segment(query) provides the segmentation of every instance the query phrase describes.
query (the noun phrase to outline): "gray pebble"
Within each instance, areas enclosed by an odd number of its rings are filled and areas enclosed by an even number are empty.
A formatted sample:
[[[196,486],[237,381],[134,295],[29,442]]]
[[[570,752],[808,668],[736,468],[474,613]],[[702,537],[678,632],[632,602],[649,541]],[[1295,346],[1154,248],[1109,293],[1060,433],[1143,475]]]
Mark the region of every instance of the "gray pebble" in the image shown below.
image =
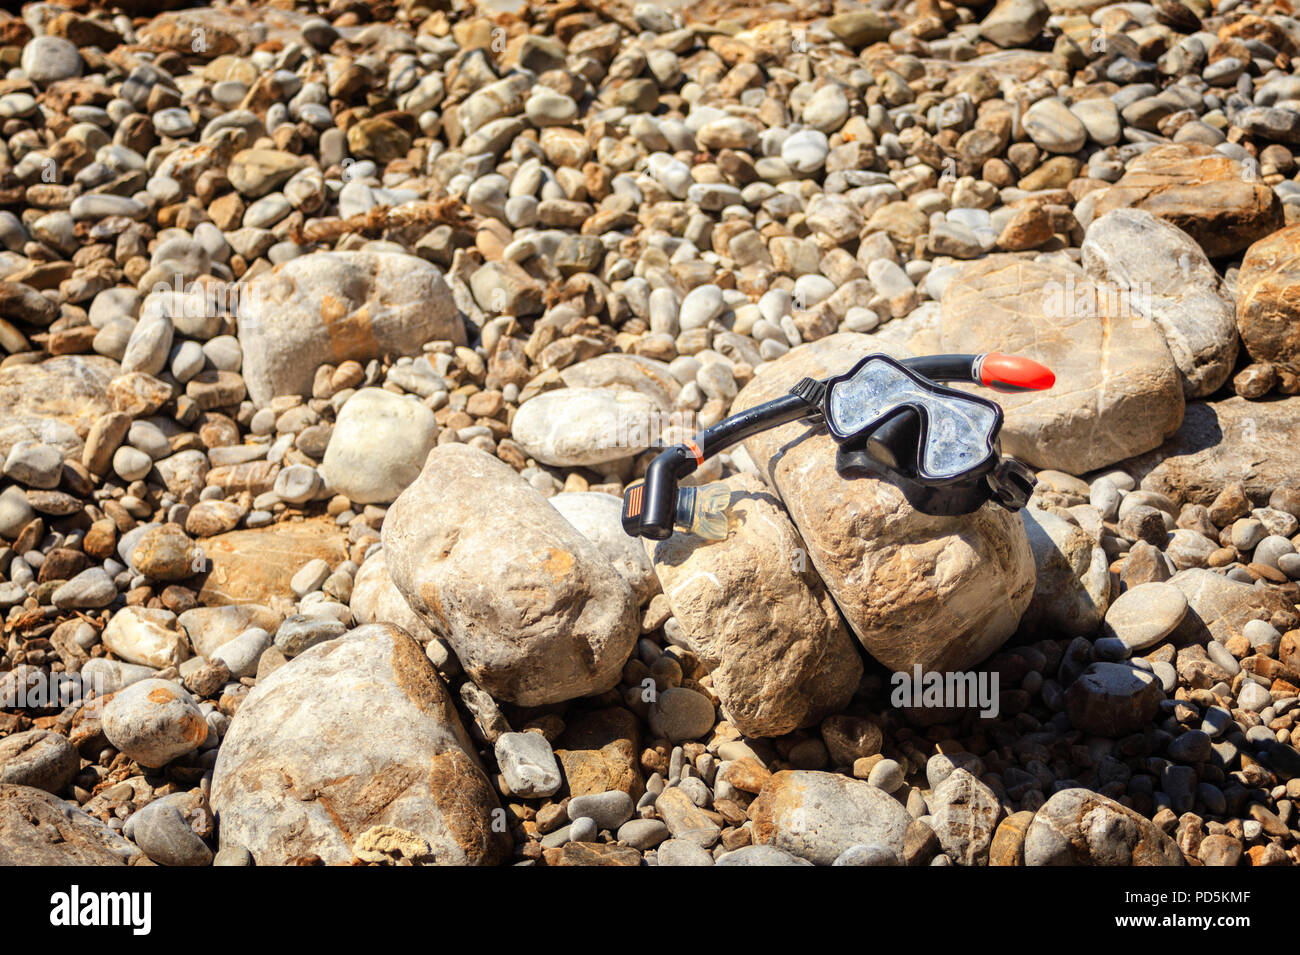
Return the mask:
[[[550,796],[560,789],[562,778],[550,743],[539,733],[528,732],[518,733],[501,733],[495,743],[495,756],[510,792],[520,796],[536,798]]]
[[[588,817],[594,820],[600,829],[615,830],[632,816],[634,807],[630,795],[619,790],[612,790],[603,793],[572,797],[566,807],[570,819],[575,821],[581,817]]]
[[[642,851],[654,848],[668,838],[669,831],[665,823],[657,819],[631,819],[618,828],[617,833],[618,841],[624,843]]]
[[[247,849],[241,846],[222,846],[216,854],[212,862],[212,866],[229,866],[238,867],[251,866],[253,862],[252,856]]]
[[[670,839],[659,844],[657,848],[657,865],[662,866],[710,866],[714,864],[713,856],[705,849],[696,843],[682,839]]]
[[[590,817],[582,816],[573,821],[569,827],[569,842],[595,842],[599,828],[597,822]]]
[[[274,644],[286,657],[291,658],[318,644],[341,635],[348,629],[345,625],[334,619],[309,616],[304,614],[295,614],[285,619],[276,632]]]
[[[61,609],[96,609],[108,606],[117,595],[117,589],[111,576],[101,566],[92,566],[76,575],[56,589],[50,598],[53,605]]]
[[[774,846],[764,845],[750,845],[726,853],[718,857],[715,864],[719,866],[812,866],[811,862],[788,853]]]
[[[888,793],[895,793],[904,782],[904,773],[900,764],[895,760],[887,758],[879,761],[872,768],[867,778],[868,783]]]
[[[896,854],[886,847],[875,844],[869,845],[854,845],[844,850],[833,862],[832,866],[899,866],[900,862]]]
[[[12,734],[0,741],[0,782],[14,785],[29,786],[58,795],[71,783],[78,773],[80,761],[76,748],[66,737],[49,730],[34,729]]]
[[[149,858],[156,863],[167,866],[207,866],[213,862],[213,853],[192,828],[175,804],[164,798],[151,803],[135,814],[133,835],[136,842]]]

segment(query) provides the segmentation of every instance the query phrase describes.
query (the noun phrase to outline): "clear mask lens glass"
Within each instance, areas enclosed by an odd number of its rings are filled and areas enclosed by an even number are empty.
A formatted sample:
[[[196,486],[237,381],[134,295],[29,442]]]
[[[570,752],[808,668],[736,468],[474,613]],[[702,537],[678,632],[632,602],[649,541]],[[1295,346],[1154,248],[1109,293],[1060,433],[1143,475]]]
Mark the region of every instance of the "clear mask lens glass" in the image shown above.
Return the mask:
[[[827,407],[831,425],[838,434],[847,435],[871,428],[903,405],[915,409],[926,419],[925,440],[919,462],[924,476],[937,479],[957,477],[981,463],[992,452],[992,441],[997,422],[997,412],[986,404],[956,396],[937,395],[918,384],[901,369],[888,361],[876,359],[867,362],[850,379],[832,384]]]

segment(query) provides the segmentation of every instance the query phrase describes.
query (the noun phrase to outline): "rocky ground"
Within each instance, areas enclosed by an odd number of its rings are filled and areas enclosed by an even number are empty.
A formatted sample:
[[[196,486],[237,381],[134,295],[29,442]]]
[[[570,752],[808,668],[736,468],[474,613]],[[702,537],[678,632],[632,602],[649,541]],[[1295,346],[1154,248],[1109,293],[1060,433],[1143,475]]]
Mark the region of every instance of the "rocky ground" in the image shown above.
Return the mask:
[[[0,862],[137,864],[1300,865],[1300,553],[1300,23],[1287,0],[1050,0],[633,4],[619,0],[344,0],[170,9],[152,0],[71,1],[0,16],[0,612]],[[645,549],[619,529],[619,494],[668,442],[877,350],[896,355],[992,350],[1029,354],[1056,370],[1051,392],[1007,396],[1003,447],[1039,473],[1030,508],[939,519],[916,513],[890,484],[837,477],[831,440],[796,423],[751,439],[704,469],[732,490],[729,538],[712,544],[684,535]],[[894,705],[891,672],[996,674],[996,709]]]

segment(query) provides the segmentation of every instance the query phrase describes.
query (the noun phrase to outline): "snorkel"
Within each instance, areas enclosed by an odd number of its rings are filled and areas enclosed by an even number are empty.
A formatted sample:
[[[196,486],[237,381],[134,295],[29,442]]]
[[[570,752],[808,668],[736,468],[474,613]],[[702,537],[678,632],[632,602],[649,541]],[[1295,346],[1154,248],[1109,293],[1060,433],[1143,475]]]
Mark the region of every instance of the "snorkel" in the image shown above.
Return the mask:
[[[1006,393],[1049,389],[1056,379],[1048,368],[1028,358],[992,353],[925,356],[900,361],[879,353],[866,356],[846,373],[824,379],[803,378],[788,394],[733,415],[656,456],[643,479],[627,486],[621,520],[626,534],[662,541],[678,530],[709,539],[725,538],[728,490],[721,485],[679,487],[679,482],[716,454],[758,432],[803,419],[820,420],[838,445],[836,466],[841,476],[879,476],[897,485],[915,509],[934,516],[970,513],[990,500],[1013,512],[1026,504],[1036,481],[1021,463],[1000,454],[1001,407],[993,401],[939,384],[946,381],[975,384]]]

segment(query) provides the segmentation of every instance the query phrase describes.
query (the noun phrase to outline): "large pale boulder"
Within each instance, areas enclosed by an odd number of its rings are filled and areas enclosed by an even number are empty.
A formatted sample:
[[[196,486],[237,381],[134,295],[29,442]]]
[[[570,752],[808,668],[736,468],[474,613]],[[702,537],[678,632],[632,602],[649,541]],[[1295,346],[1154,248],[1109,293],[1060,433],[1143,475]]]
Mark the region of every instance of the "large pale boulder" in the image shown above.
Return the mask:
[[[1190,142],[1156,146],[1128,162],[1123,177],[1105,190],[1099,190],[1093,209],[1094,218],[1123,207],[1137,207],[1170,222],[1195,239],[1212,259],[1238,253],[1255,241],[1283,227],[1282,200],[1261,177],[1249,175],[1245,165],[1205,144]]]
[[[621,524],[622,498],[611,494],[587,491],[583,492],[561,492],[547,500],[576,528],[597,546],[611,564],[629,583],[639,604],[645,603],[661,589],[654,568],[639,539],[628,536]]]
[[[681,389],[681,385],[672,375],[666,362],[626,353],[608,353],[569,366],[559,371],[559,378],[567,387],[636,391],[650,398],[663,409],[671,408]]]
[[[1223,288],[1221,278],[1200,247],[1186,232],[1140,208],[1121,208],[1092,220],[1082,246],[1082,265],[1091,276],[1127,292],[1134,316],[1154,323],[1161,332],[1182,377],[1184,395],[1189,398],[1207,395],[1221,387],[1233,370],[1238,350],[1236,311],[1232,297]]]
[[[1033,598],[1021,621],[1021,628],[1029,633],[1064,634],[1071,636],[1092,636],[1100,626],[1109,605],[1110,589],[1109,562],[1103,549],[1087,532],[1054,513],[1027,507],[1021,513],[1036,567],[1036,580]]]
[[[0,455],[6,455],[18,441],[33,440],[58,447],[67,456],[80,456],[84,439],[97,419],[113,410],[108,395],[108,385],[119,372],[118,364],[111,359],[96,355],[56,356],[36,364],[18,364],[0,369],[0,408],[5,409],[0,419]]]
[[[0,785],[0,866],[120,866],[132,864],[143,855],[140,850],[114,830],[72,803],[33,787],[5,783]]]
[[[321,364],[418,353],[424,343],[440,339],[465,344],[465,328],[440,270],[420,258],[399,253],[354,251],[350,252],[318,252],[295,258],[253,279],[244,291],[237,310],[239,337],[244,355],[242,373],[251,401],[263,406],[275,395],[310,395],[315,371]]]
[[[320,518],[296,522],[279,522],[266,527],[232,531],[204,539],[201,546],[202,556],[208,571],[201,584],[200,603],[210,606],[253,603],[269,607],[283,617],[295,612],[297,599],[291,587],[292,578],[309,561],[320,558],[333,567],[349,558],[347,533],[331,519]]]
[[[1191,568],[1174,574],[1167,582],[1182,591],[1187,599],[1187,609],[1171,638],[1176,645],[1204,644],[1213,639],[1223,644],[1242,634],[1247,623],[1257,619],[1272,623],[1275,628],[1284,632],[1300,625],[1293,600],[1289,599],[1285,589],[1274,587],[1257,587],[1202,568]]]
[[[359,504],[390,503],[417,477],[427,454],[437,441],[438,427],[433,412],[416,397],[395,394],[382,388],[363,388],[348,399],[339,412],[322,463],[322,473],[331,488]]]
[[[434,634],[410,606],[392,581],[384,553],[382,549],[377,553],[366,559],[355,574],[349,604],[356,624],[379,623],[391,623],[399,626],[419,642],[423,644],[434,638]]]
[[[785,770],[768,777],[750,808],[755,845],[770,845],[819,865],[829,865],[847,849],[856,845],[876,845],[902,859],[906,832],[912,820],[901,803],[881,789],[863,781],[832,773]]]
[[[1124,463],[1124,468],[1140,480],[1142,488],[1164,494],[1178,503],[1210,504],[1225,485],[1240,481],[1255,504],[1264,505],[1275,488],[1300,488],[1300,471],[1294,465],[1296,450],[1300,445],[1300,396],[1271,401],[1249,401],[1236,395],[1222,401],[1189,403],[1183,422],[1175,434],[1155,450]]]
[[[401,593],[434,633],[447,638],[470,677],[495,697],[524,705],[552,703],[607,690],[615,685],[640,628],[633,590],[602,553],[505,462],[468,445],[446,444],[431,451],[420,476],[389,508],[382,534],[388,570]]]
[[[1082,787],[1058,791],[1038,810],[1026,834],[1024,848],[1024,864],[1030,866],[1179,866],[1184,864],[1182,854],[1174,840],[1147,818],[1111,799]]]
[[[652,446],[663,410],[657,402],[642,392],[626,389],[575,387],[547,391],[522,403],[512,420],[512,438],[532,457],[544,464],[567,467],[593,466],[634,456]]]
[[[646,544],[668,600],[692,651],[711,669],[714,687],[732,723],[746,736],[780,736],[818,721],[848,704],[863,670],[858,652],[831,598],[806,553],[804,543],[776,497],[756,477],[736,474],[725,481],[731,492],[726,540],[707,541],[690,534],[676,534],[668,540]]]
[[[1012,255],[993,255],[965,267],[950,283],[943,296],[939,339],[943,352],[1001,352],[1027,356],[1048,366],[1056,373],[1056,385],[1047,391],[997,395],[1007,415],[1001,437],[1004,451],[1033,466],[1082,474],[1154,448],[1177,429],[1183,415],[1183,391],[1179,373],[1159,328],[1136,313],[1116,287],[1100,284],[1066,260],[1032,261]]]
[[[317,859],[327,864],[350,864],[356,839],[374,826],[391,826],[427,841],[438,865],[486,865],[501,862],[509,850],[509,837],[498,822],[498,801],[446,689],[419,646],[397,628],[370,624],[313,647],[258,682],[239,709],[224,738],[214,771],[211,801],[218,820],[222,846],[244,846],[259,865],[282,865]]]
[[[1236,320],[1244,345],[1253,359],[1283,364],[1294,370],[1300,365],[1300,222],[1259,240],[1250,247],[1243,259],[1237,282],[1238,298]]]
[[[928,670],[964,669],[986,658],[1011,635],[1033,596],[1034,561],[1020,517],[990,503],[973,514],[938,518],[915,511],[895,485],[869,477],[842,478],[835,469],[836,445],[823,429],[796,422],[752,436],[743,445],[762,476],[779,494],[807,547],[809,558],[863,646],[886,667],[909,671],[918,663]],[[802,376],[822,377],[847,370],[864,355],[878,351],[904,358],[907,352],[867,335],[840,333],[790,351],[747,385],[732,407],[733,413],[785,394]]]

